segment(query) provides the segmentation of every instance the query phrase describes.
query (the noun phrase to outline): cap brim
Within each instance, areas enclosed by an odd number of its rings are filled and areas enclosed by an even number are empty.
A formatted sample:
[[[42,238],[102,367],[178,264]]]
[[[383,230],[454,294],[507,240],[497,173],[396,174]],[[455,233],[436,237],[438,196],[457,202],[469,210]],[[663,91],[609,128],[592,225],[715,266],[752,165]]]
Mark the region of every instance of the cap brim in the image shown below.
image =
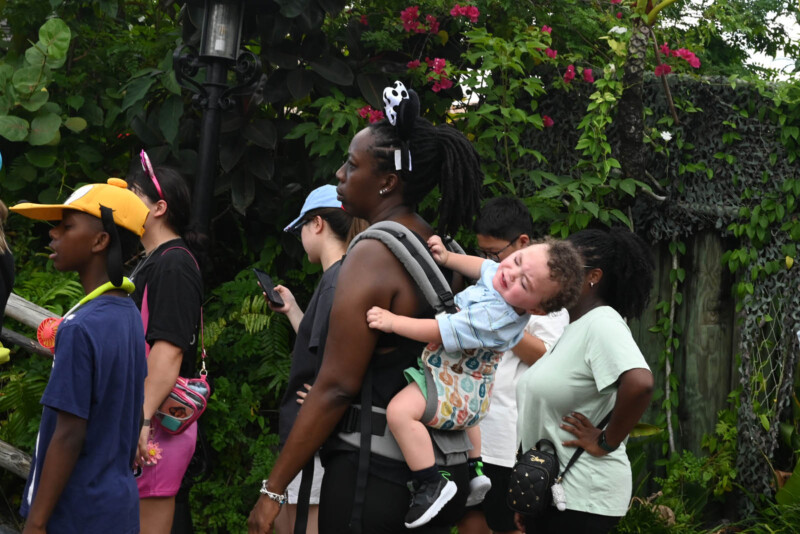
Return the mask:
[[[297,229],[296,227],[299,225],[305,214],[302,214],[299,216],[288,225],[284,228],[284,232],[294,233]]]
[[[73,207],[62,205],[48,205],[29,203],[23,203],[7,208],[11,211],[31,219],[49,221],[55,221],[63,219],[63,209],[76,209]]]

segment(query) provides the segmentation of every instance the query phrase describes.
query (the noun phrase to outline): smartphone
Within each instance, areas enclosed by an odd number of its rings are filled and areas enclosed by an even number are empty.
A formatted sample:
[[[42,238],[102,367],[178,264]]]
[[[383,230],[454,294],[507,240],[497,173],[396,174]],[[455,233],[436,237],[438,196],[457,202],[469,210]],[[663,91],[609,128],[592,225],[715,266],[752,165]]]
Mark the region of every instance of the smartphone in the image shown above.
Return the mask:
[[[284,302],[278,292],[274,289],[274,285],[270,276],[259,269],[253,268],[255,274],[259,283],[266,294],[268,301],[278,308],[284,306]]]

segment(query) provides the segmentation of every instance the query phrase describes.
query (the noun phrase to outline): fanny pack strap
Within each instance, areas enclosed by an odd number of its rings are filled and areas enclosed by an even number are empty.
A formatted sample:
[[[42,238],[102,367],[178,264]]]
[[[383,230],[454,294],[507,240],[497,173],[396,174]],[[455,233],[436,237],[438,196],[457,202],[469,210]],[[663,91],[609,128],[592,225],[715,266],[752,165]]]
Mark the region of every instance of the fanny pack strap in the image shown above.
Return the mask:
[[[201,303],[200,312],[200,330],[201,352],[201,368],[199,372],[200,376],[205,376],[208,374],[205,361],[207,356],[204,341],[204,318],[203,307]],[[165,249],[160,256],[164,256],[169,250],[177,249],[185,251],[191,258],[195,264],[196,268],[200,271],[199,263],[197,261],[194,255],[187,248],[180,246],[175,246]]]

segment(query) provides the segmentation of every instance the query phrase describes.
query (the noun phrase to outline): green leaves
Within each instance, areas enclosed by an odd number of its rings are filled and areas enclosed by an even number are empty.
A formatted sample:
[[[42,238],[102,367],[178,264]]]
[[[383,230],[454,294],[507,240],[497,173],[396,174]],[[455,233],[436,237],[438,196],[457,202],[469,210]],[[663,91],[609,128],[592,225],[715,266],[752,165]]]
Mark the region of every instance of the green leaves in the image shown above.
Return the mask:
[[[275,3],[279,5],[281,14],[289,18],[293,18],[300,15],[309,8],[310,0],[275,0]]]
[[[12,85],[15,92],[22,98],[29,98],[34,91],[41,88],[46,79],[44,73],[44,66],[36,67],[32,66],[19,69],[15,71],[12,77]]]
[[[46,55],[56,59],[60,59],[66,56],[69,47],[71,36],[71,32],[69,28],[63,20],[56,18],[51,18],[39,29],[39,36],[40,42],[44,44]]]
[[[28,121],[19,117],[11,116],[5,115],[7,116],[0,116],[0,135],[10,141],[15,142],[24,140],[28,136],[29,125]]]
[[[316,61],[310,62],[310,68],[325,79],[338,85],[347,86],[352,84],[354,80],[354,75],[349,65],[341,59],[329,56]]]
[[[47,112],[36,116],[31,123],[28,141],[30,144],[35,146],[47,144],[55,140],[59,133],[59,129],[62,123],[61,118],[54,113]]]
[[[274,149],[277,141],[277,131],[275,125],[269,120],[263,119],[249,123],[245,128],[243,132],[243,137],[252,143],[265,149]]]
[[[70,117],[64,121],[64,126],[73,132],[78,133],[84,130],[88,125],[86,120],[80,117]]]
[[[155,78],[147,76],[143,76],[135,79],[128,84],[124,91],[124,95],[121,110],[123,111],[142,100],[143,100],[151,86],[156,82]]]
[[[174,145],[176,141],[180,124],[180,120],[183,114],[183,101],[179,96],[173,95],[167,98],[161,105],[158,117],[158,124],[165,139],[170,145]]]
[[[0,64],[0,114],[0,136],[12,142],[27,141],[30,145],[37,146],[59,143],[60,138],[60,127],[62,123],[59,106],[49,103],[50,94],[45,87],[52,79],[51,69],[61,66],[69,48],[71,33],[65,22],[57,18],[52,18],[39,28],[39,41],[25,51],[23,64],[15,68],[8,64]],[[79,130],[86,127],[83,119],[74,118],[68,125]],[[34,155],[33,160],[42,164],[41,158]],[[15,173],[19,179],[19,169]]]

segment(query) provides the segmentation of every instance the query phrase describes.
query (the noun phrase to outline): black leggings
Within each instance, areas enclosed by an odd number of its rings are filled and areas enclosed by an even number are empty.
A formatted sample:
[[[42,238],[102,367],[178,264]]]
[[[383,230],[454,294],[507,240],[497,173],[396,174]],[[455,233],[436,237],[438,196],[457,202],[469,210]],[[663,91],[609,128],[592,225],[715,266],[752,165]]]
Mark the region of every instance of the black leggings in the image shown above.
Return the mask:
[[[468,474],[466,463],[446,469],[451,473],[450,479],[457,483],[458,491],[456,495],[430,523],[420,528],[409,530],[404,527],[404,520],[410,501],[410,492],[404,484],[393,483],[370,474],[368,478],[362,521],[362,533],[367,534],[389,534],[411,532],[422,534],[449,534],[451,527],[463,516],[468,490]],[[349,534],[356,475],[357,454],[346,452],[337,452],[326,458],[324,475],[321,490],[319,516],[319,534]]]
[[[525,522],[526,534],[563,534],[567,533],[574,534],[606,534],[614,528],[621,518],[601,515],[571,510],[560,512],[553,507],[544,516],[534,518],[528,517]]]

